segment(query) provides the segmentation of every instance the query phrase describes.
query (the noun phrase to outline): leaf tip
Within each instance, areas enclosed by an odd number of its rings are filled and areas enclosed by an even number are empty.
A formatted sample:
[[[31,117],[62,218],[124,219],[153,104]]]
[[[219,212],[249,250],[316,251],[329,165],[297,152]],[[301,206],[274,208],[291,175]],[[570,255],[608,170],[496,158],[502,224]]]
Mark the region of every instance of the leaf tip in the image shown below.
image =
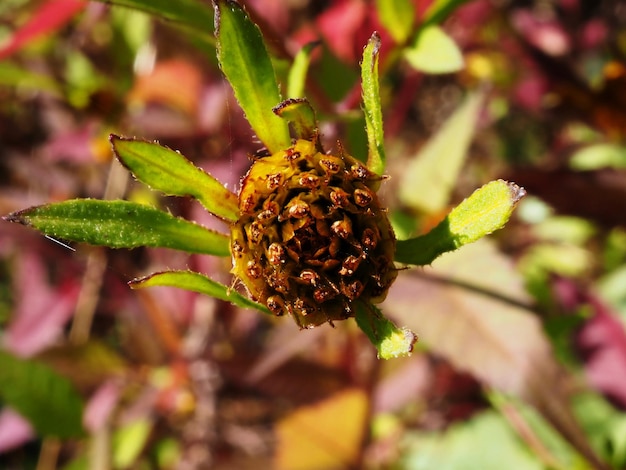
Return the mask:
[[[30,225],[26,217],[25,218],[23,214],[29,209],[24,210],[10,213],[6,215],[1,216],[0,218],[4,221],[15,223],[18,223],[26,226]]]
[[[378,54],[379,51],[382,43],[380,34],[376,31],[374,31],[371,36],[368,42],[368,44],[372,44],[373,46],[373,51],[372,51],[374,55]]]
[[[526,196],[527,192],[523,187],[517,185],[516,183],[512,182],[503,181],[509,189],[513,203],[515,206],[520,200]]]
[[[405,356],[410,356],[417,341],[418,337],[415,333],[406,327],[403,327],[396,330],[382,341],[379,348],[379,357],[383,359],[392,359]]]

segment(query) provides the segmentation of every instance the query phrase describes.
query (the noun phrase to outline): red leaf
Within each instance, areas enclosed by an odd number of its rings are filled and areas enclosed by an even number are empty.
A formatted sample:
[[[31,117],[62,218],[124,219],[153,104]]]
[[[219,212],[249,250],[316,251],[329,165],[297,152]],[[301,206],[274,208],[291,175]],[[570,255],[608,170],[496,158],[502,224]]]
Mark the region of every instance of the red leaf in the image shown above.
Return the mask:
[[[49,0],[38,8],[30,19],[19,29],[12,36],[0,50],[0,59],[5,58],[20,49],[27,43],[34,39],[38,36],[54,32],[60,28],[72,18],[77,13],[84,8],[86,2],[82,0]]]
[[[79,285],[66,283],[59,286],[50,286],[47,281],[42,263],[36,256],[29,254],[24,254],[18,265],[15,283],[16,300],[17,304],[10,323],[5,332],[3,344],[4,348],[19,356],[32,356],[57,340],[62,331],[65,324],[72,316],[79,289]]]
[[[590,295],[588,301],[594,312],[593,317],[587,322],[579,333],[577,339],[577,345],[580,351],[586,359],[585,370],[588,380],[595,388],[604,394],[614,403],[622,409],[626,409],[626,333],[624,326],[614,314],[598,299]]]

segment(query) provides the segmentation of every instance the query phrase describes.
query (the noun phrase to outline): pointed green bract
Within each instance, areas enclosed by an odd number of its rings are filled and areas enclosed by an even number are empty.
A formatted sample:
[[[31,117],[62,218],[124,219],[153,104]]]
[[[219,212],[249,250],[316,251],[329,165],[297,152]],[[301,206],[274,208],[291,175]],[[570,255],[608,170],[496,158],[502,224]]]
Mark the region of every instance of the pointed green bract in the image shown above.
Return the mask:
[[[384,172],[385,166],[385,158],[383,125],[381,105],[380,101],[378,71],[378,60],[381,43],[379,35],[375,32],[369,40],[367,45],[364,50],[361,70],[363,97],[363,102],[369,151],[368,160],[367,164],[370,170],[380,175]]]
[[[47,235],[65,240],[86,243],[114,248],[134,248],[142,246],[171,248],[194,253],[209,254],[220,256],[230,256],[228,236],[210,230],[192,222],[176,217],[155,208],[127,201],[107,201],[88,199],[77,199],[58,203],[34,207],[5,216],[5,220],[16,222],[32,227]]]
[[[167,195],[180,196],[190,196],[196,199],[211,213],[228,221],[237,221],[239,214],[237,196],[226,188],[216,179],[196,166],[179,153],[155,143],[131,139],[124,139],[111,134],[110,140],[116,155],[122,164],[140,181],[153,189],[160,191]]]
[[[245,297],[233,289],[217,282],[199,273],[191,271],[166,271],[157,273],[138,279],[133,280],[129,284],[133,289],[140,288],[158,286],[166,286],[175,287],[211,296],[226,301],[230,302],[237,306],[244,308],[254,309],[267,314],[271,314],[266,307]]]
[[[307,73],[311,58],[311,54],[315,47],[321,43],[316,41],[304,45],[296,55],[289,71],[287,90],[287,98],[300,98],[304,96],[304,91]]]
[[[82,423],[83,401],[71,382],[46,365],[34,360],[18,358],[0,349],[0,401],[14,409],[27,419],[39,435],[63,438],[81,437],[84,433]]]
[[[215,24],[219,62],[222,70],[232,87],[238,101],[254,131],[270,152],[274,153],[290,146],[291,142],[287,123],[271,111],[281,100],[274,70],[260,31],[239,4],[230,0],[215,0]]]
[[[356,306],[355,319],[360,329],[365,333],[376,348],[378,352],[378,357],[384,359],[390,359],[410,355],[417,338],[413,332],[405,328],[398,328],[393,322],[386,318],[378,308],[371,304],[365,305],[359,301]]]
[[[517,204],[526,193],[524,189],[512,183],[498,180],[487,184],[477,190],[454,209],[450,213],[442,222],[425,235],[407,240],[397,242],[395,260],[402,263],[417,265],[427,265],[443,253],[455,250],[462,246],[475,241],[503,227],[508,220]]]
[[[281,103],[273,109],[276,114],[290,123],[293,127],[294,133],[297,139],[312,140],[318,136],[319,132],[315,112],[306,98],[299,98],[297,99],[289,99]]]

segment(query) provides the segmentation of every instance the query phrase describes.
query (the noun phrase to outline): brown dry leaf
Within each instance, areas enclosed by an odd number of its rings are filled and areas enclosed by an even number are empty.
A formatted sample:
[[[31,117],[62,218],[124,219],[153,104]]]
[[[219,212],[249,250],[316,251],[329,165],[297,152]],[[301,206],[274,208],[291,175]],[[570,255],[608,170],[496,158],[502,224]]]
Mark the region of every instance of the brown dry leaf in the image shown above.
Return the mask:
[[[355,467],[366,428],[365,422],[368,410],[368,399],[366,393],[360,389],[353,388],[338,393],[325,400],[313,405],[299,408],[276,424],[277,446],[275,461],[277,470],[327,470],[351,467]]]
[[[524,399],[538,408],[551,423],[597,468],[605,468],[593,452],[571,412],[565,372],[557,362],[537,316],[528,310],[529,299],[523,288],[522,281],[507,258],[498,252],[491,242],[484,239],[459,251],[441,257],[429,267],[401,275],[392,289],[384,307],[401,324],[415,331],[432,352],[445,358],[460,370],[470,373],[486,385]]]

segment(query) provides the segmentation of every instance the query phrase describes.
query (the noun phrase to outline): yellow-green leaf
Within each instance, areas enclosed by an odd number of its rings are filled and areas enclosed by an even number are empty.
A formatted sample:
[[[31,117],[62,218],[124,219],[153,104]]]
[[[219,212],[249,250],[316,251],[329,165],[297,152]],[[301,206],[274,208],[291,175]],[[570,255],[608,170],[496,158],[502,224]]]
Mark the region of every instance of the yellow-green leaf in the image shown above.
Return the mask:
[[[215,178],[196,166],[179,153],[156,143],[132,139],[125,139],[111,134],[110,140],[116,155],[123,165],[139,180],[153,189],[160,191],[167,195],[180,196],[190,196],[196,199],[211,213],[228,221],[237,221],[239,214],[237,196],[226,188]]]
[[[379,89],[378,68],[378,61],[381,44],[380,36],[375,32],[369,40],[367,45],[364,50],[361,68],[361,73],[363,96],[363,101],[369,152],[367,164],[370,170],[378,174],[383,174],[385,167],[385,157],[383,123]]]
[[[392,321],[385,317],[379,309],[371,304],[365,305],[359,302],[356,306],[355,319],[360,329],[365,333],[376,348],[378,352],[378,357],[384,359],[390,359],[410,355],[417,340],[417,336],[413,332],[406,328],[398,328]]]
[[[402,263],[418,265],[427,265],[443,253],[455,250],[503,227],[508,220],[517,204],[526,193],[524,189],[512,183],[498,180],[489,183],[477,190],[468,198],[451,211],[447,217],[427,234],[404,241],[398,241],[396,249],[395,260]]]
[[[376,6],[381,22],[397,44],[404,44],[407,40],[413,28],[415,20],[415,9],[411,0],[376,0]]]
[[[155,208],[127,201],[106,201],[90,199],[76,199],[57,203],[33,207],[4,216],[3,219],[32,227],[49,236],[66,240],[86,243],[114,248],[134,248],[142,246],[171,248],[194,253],[210,254],[220,256],[230,256],[228,237],[189,221],[171,215]]]
[[[218,52],[218,60],[222,70],[232,87],[236,97],[250,124],[257,135],[271,153],[288,148],[291,142],[287,123],[272,112],[272,108],[281,101],[280,94],[273,67],[259,28],[252,22],[244,10],[237,2],[230,0],[215,0],[215,24]]]
[[[304,97],[304,91],[308,69],[310,64],[311,54],[315,47],[319,45],[320,41],[316,41],[304,45],[296,55],[289,71],[287,83],[287,98],[299,98]]]
[[[414,68],[420,71],[431,74],[443,74],[456,72],[462,69],[464,65],[464,61],[462,53],[452,38],[437,25],[430,25],[420,30],[414,39],[411,45],[404,50],[404,56],[408,63]]]
[[[166,286],[175,287],[191,291],[196,292],[230,302],[240,307],[254,309],[270,315],[270,311],[266,307],[245,297],[233,289],[228,287],[213,280],[202,274],[191,271],[165,271],[152,274],[145,277],[133,280],[129,284],[133,289],[140,288],[158,286]]]
[[[482,93],[473,93],[467,97],[463,103],[447,120],[434,136],[421,148],[419,152],[411,161],[401,176],[399,195],[403,203],[417,210],[429,213],[437,213],[443,210],[447,205],[451,191],[455,186],[475,129],[483,98]]]

